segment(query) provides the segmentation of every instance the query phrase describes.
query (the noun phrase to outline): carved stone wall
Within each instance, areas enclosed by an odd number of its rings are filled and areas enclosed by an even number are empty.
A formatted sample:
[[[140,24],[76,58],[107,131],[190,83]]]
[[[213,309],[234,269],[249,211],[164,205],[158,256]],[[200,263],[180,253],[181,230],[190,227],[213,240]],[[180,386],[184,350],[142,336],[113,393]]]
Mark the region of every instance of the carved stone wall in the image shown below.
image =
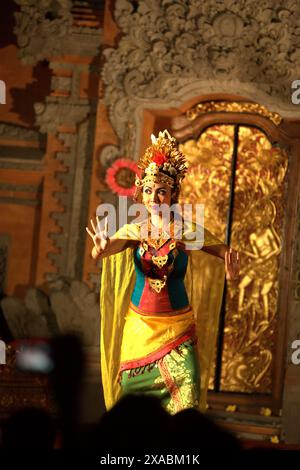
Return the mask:
[[[6,212],[7,225],[14,240],[20,236],[23,242],[17,243],[22,253],[29,252],[29,258],[22,254],[15,257],[16,268],[12,273],[12,292],[15,296],[3,299],[1,305],[5,319],[14,338],[49,337],[54,334],[72,331],[81,336],[87,357],[86,393],[83,402],[86,409],[84,420],[94,420],[103,410],[105,406],[101,402],[101,391],[99,367],[99,305],[97,296],[81,281],[83,269],[86,237],[85,227],[88,209],[100,70],[100,55],[102,44],[103,8],[102,2],[88,0],[84,2],[62,1],[51,1],[15,0],[19,7],[14,32],[17,36],[19,56],[23,63],[34,67],[42,61],[51,71],[51,89],[43,102],[37,100],[34,104],[34,129],[12,123],[2,122],[0,126],[0,167],[2,171],[0,189],[0,203],[11,205]],[[33,267],[28,283],[23,281],[22,292],[16,290],[17,269],[23,270],[22,261]],[[34,241],[30,243],[33,253],[31,258],[27,242],[21,234],[14,214],[21,214],[27,232],[34,232]],[[15,387],[18,399],[12,402],[12,410],[16,403],[26,403],[27,391],[11,377],[10,392]],[[37,218],[31,222],[22,212],[29,204],[37,206]],[[12,265],[12,257],[4,245],[5,238],[0,247],[2,267],[7,262]],[[29,287],[43,284],[47,281],[48,294]],[[37,184],[22,184],[15,179],[28,178]],[[21,93],[14,93],[14,99],[18,100]],[[2,402],[0,415],[6,405]],[[1,279],[1,284],[5,285],[5,278]],[[25,88],[24,94],[31,92]]]
[[[48,294],[46,294],[38,288],[29,288],[23,301],[14,297],[7,297],[1,300],[1,307],[5,318],[14,339],[30,338],[34,337],[49,338],[56,334],[73,333],[80,337],[85,348],[97,349],[99,345],[99,307],[96,294],[92,291],[82,282],[62,277],[58,277],[55,281],[49,282],[48,287]]]
[[[296,116],[299,112],[291,102],[291,81],[300,75],[300,64],[297,46],[299,39],[299,8],[296,0],[276,2],[276,8],[272,0],[264,0],[217,2],[213,1],[201,2],[196,0],[156,1],[143,0],[136,3],[125,0],[117,0],[115,4],[115,21],[123,34],[116,48],[107,48],[104,52],[106,60],[103,70],[103,77],[105,85],[105,102],[109,109],[110,120],[119,138],[120,153],[126,143],[126,130],[129,122],[135,127],[132,133],[132,152],[135,159],[139,148],[141,113],[144,108],[154,108],[179,107],[184,101],[204,93],[220,92],[233,93],[258,101],[284,116]]]
[[[16,13],[16,25],[15,30],[19,46],[19,56],[25,64],[33,64],[46,59],[52,72],[51,92],[44,103],[35,103],[35,124],[40,132],[48,136],[44,189],[48,193],[43,205],[39,256],[37,272],[37,284],[46,279],[53,279],[58,275],[63,275],[78,279],[82,278],[86,219],[87,215],[88,183],[91,173],[95,119],[96,96],[89,96],[88,89],[92,80],[99,81],[99,57],[102,33],[102,25],[98,13],[102,4],[90,1],[85,5],[73,9],[74,3],[70,0],[60,2],[16,0],[20,7],[20,12]],[[85,8],[89,14],[85,14]]]

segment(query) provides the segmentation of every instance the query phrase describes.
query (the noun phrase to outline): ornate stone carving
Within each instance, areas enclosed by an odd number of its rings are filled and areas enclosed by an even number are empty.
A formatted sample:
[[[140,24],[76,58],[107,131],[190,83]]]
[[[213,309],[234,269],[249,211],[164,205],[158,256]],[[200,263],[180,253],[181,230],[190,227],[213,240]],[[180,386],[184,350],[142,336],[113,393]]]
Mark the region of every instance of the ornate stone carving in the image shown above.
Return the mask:
[[[49,232],[42,235],[53,239],[58,250],[46,254],[53,260],[54,270],[60,274],[80,278],[82,267],[84,236],[81,229],[84,225],[88,206],[83,192],[87,190],[87,183],[91,166],[87,157],[92,153],[94,120],[91,99],[80,97],[80,86],[83,73],[89,73],[90,69],[99,72],[99,66],[94,62],[88,64],[57,61],[57,56],[71,56],[98,57],[102,38],[102,3],[88,0],[78,5],[71,0],[54,1],[44,0],[37,2],[33,0],[16,0],[21,9],[16,15],[16,23],[15,32],[18,39],[19,55],[24,63],[35,64],[44,58],[50,61],[49,67],[53,69],[51,84],[52,92],[65,92],[60,96],[51,95],[42,103],[35,103],[35,125],[39,127],[40,132],[52,133],[65,143],[66,149],[55,156],[51,155],[52,170],[57,181],[57,191],[53,191],[46,209],[55,222],[49,226]],[[59,126],[75,129],[77,133],[63,134],[59,133]],[[68,74],[58,74],[61,69],[68,70]],[[63,165],[54,165],[57,157]],[[87,135],[89,126],[91,130],[91,139]],[[47,278],[52,278],[51,273],[45,273]],[[5,167],[6,163],[1,161],[0,166]],[[61,228],[58,234],[55,224]],[[56,212],[58,200],[59,212]]]
[[[33,337],[41,337],[48,338],[52,335],[47,320],[47,316],[49,313],[49,308],[46,296],[40,291],[36,289],[29,289],[23,302],[17,298],[11,297],[6,297],[1,300],[1,305],[6,321],[14,339]]]
[[[87,115],[89,110],[89,106],[85,104],[81,105],[73,103],[56,101],[48,99],[47,103],[35,103],[34,107],[36,114],[36,123],[42,132],[49,133],[56,133],[58,127],[62,125],[75,127],[77,123],[83,121]]]
[[[57,90],[61,91],[70,92],[71,90],[72,81],[71,77],[67,77],[55,76],[53,78],[52,76],[51,85],[53,90]]]
[[[83,342],[84,346],[98,346],[99,342],[100,317],[96,294],[90,290],[88,286],[82,282],[73,280],[72,282],[64,278],[56,280],[50,284],[51,293],[50,294],[50,303],[59,327],[59,331],[64,332],[71,331],[79,335]]]
[[[99,307],[96,294],[90,290],[88,286],[82,282],[63,278],[59,278],[54,281],[49,283],[49,294],[47,295],[39,289],[31,288],[27,291],[24,302],[14,297],[6,297],[1,300],[1,305],[5,319],[12,334],[15,339],[38,337],[43,338],[49,338],[59,333],[63,334],[70,332],[77,334],[81,339],[84,346],[90,348],[97,347],[99,343],[99,333],[100,323]]]
[[[88,138],[88,132],[89,120],[85,121],[77,125],[77,133],[59,133],[58,138],[64,145],[67,151],[58,152],[55,157],[64,165],[56,172],[56,176],[58,190],[53,195],[54,200],[59,203],[60,211],[51,212],[50,216],[55,221],[55,225],[61,229],[57,232],[57,227],[53,227],[48,235],[53,240],[55,245],[60,250],[48,253],[48,257],[52,260],[59,274],[76,278],[81,278],[82,261],[84,254],[84,250],[85,230],[81,228],[85,226],[88,200],[87,197],[91,164],[87,157],[88,152],[91,152],[92,143]],[[49,280],[54,278],[49,272],[46,276]],[[63,171],[66,167],[70,171]],[[75,113],[77,117],[81,115]]]
[[[98,23],[97,27],[91,26],[78,26],[74,25],[74,17],[72,13],[73,2],[70,0],[61,0],[57,1],[45,0],[15,0],[20,7],[20,12],[15,13],[16,21],[16,25],[14,31],[17,36],[19,48],[19,56],[25,64],[34,64],[40,61],[57,55],[74,53],[74,48],[80,51],[87,55],[96,54],[98,45],[94,38],[99,38],[102,31]],[[94,4],[93,10],[101,10],[101,1],[100,5]]]
[[[16,13],[16,22],[15,33],[17,34],[19,49],[19,54],[24,63],[32,64],[51,56],[56,55],[60,55],[62,51],[62,41],[67,35],[72,23],[72,19],[71,8],[72,4],[71,0],[64,0],[57,2],[52,2],[49,0],[41,0],[37,2],[34,0],[16,0],[16,3],[21,6],[21,11]]]
[[[41,132],[58,134],[58,139],[64,142],[66,149],[55,156],[49,156],[54,164],[52,170],[57,181],[57,189],[50,197],[46,210],[49,210],[49,215],[55,222],[49,226],[49,232],[42,235],[53,239],[55,245],[60,249],[46,255],[53,260],[54,271],[62,275],[81,278],[83,251],[85,232],[80,229],[84,225],[88,207],[84,193],[88,191],[87,185],[91,166],[87,157],[92,153],[93,137],[93,130],[95,123],[91,106],[92,99],[80,97],[82,73],[99,72],[98,60],[88,64],[57,61],[57,55],[73,56],[98,57],[102,38],[102,2],[89,0],[75,3],[71,0],[54,1],[48,0],[35,1],[31,0],[16,0],[21,9],[16,15],[16,23],[15,32],[18,39],[19,55],[24,63],[34,64],[43,59],[49,60],[49,67],[53,69],[51,89],[55,93],[63,92],[60,96],[50,95],[44,103],[35,103],[36,124]],[[59,133],[61,127],[76,129],[76,133]],[[55,165],[55,158],[60,160],[63,165]],[[61,69],[68,70],[68,74],[59,74]],[[51,279],[54,275],[46,273],[46,278]],[[6,163],[1,161],[0,166],[4,167]],[[92,130],[88,138],[88,127]],[[58,200],[59,212],[56,212]],[[56,224],[60,229],[58,234]]]
[[[104,51],[106,62],[103,69],[103,79],[105,83],[105,101],[110,110],[110,119],[121,141],[125,133],[125,123],[132,121],[134,113],[139,106],[149,107],[155,103],[159,107],[173,104],[176,96],[177,105],[184,88],[190,87],[189,98],[199,93],[199,82],[206,82],[206,92],[226,91],[246,94],[247,90],[255,96],[254,89],[280,101],[292,111],[290,82],[292,77],[300,73],[300,60],[296,52],[299,39],[299,29],[296,19],[298,12],[297,2],[292,0],[287,3],[282,1],[275,10],[272,0],[237,1],[233,0],[224,3],[211,1],[201,3],[197,0],[157,1],[141,0],[135,9],[132,3],[126,0],[116,0],[115,19],[123,35],[116,49],[109,48]],[[213,88],[213,83],[221,84],[222,88]]]
[[[120,148],[114,145],[107,145],[101,154],[101,157],[100,162],[103,166],[107,167],[116,159],[121,156],[121,153]]]
[[[0,123],[0,136],[3,137],[12,139],[17,140],[39,140],[40,136],[39,132],[34,130],[25,128],[21,126],[14,125],[6,123]]]

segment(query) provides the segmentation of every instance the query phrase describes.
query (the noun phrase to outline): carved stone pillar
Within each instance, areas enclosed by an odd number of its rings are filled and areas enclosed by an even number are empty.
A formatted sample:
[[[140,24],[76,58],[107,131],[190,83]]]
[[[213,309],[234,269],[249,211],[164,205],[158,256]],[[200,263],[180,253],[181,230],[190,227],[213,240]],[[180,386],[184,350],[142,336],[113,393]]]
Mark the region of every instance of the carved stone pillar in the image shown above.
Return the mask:
[[[91,159],[95,124],[95,109],[97,94],[97,85],[99,81],[99,55],[102,37],[102,6],[89,2],[85,5],[75,7],[72,1],[57,2],[16,0],[21,9],[16,15],[17,23],[15,29],[19,46],[19,55],[24,63],[34,64],[42,60],[47,60],[52,71],[51,92],[44,103],[35,103],[36,125],[40,132],[48,136],[45,159],[44,180],[44,197],[42,203],[41,225],[39,243],[39,258],[37,262],[37,284],[61,275],[81,279],[86,235],[85,230],[89,192],[89,182],[92,163]]]
[[[103,3],[91,0],[76,2],[69,0],[55,2],[26,0],[15,0],[21,9],[16,15],[15,33],[18,41],[19,55],[23,63],[33,65],[45,60],[52,72],[50,93],[43,102],[34,103],[36,131],[19,131],[25,133],[34,133],[33,139],[45,143],[36,150],[36,161],[30,164],[40,177],[39,196],[39,217],[34,227],[36,234],[35,244],[37,256],[31,263],[35,263],[32,285],[43,285],[48,291],[54,288],[48,300],[51,305],[47,311],[38,310],[34,316],[31,307],[16,298],[7,298],[2,306],[8,323],[15,337],[47,336],[74,330],[83,334],[83,342],[88,362],[86,396],[83,401],[91,406],[84,412],[85,420],[97,419],[103,410],[99,369],[99,312],[98,299],[81,280],[84,260],[86,236],[85,230],[88,208],[97,104],[100,72],[100,52],[102,45]],[[20,157],[18,169],[22,169],[25,164]],[[17,326],[24,327],[25,331],[17,331]],[[25,299],[31,294],[28,289]]]

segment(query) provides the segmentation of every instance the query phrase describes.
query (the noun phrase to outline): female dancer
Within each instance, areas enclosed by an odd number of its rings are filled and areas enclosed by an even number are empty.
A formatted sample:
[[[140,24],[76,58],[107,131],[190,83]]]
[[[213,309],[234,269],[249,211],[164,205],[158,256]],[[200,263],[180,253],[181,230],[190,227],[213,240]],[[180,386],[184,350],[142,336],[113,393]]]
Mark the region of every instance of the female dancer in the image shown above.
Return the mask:
[[[186,158],[179,150],[174,138],[166,131],[159,133],[157,140],[153,135],[152,143],[138,163],[142,177],[136,179],[137,189],[135,199],[146,207],[148,216],[142,222],[126,224],[112,236],[108,238],[108,223],[101,231],[99,219],[96,226],[91,220],[93,231],[86,228],[94,243],[92,254],[94,259],[103,258],[100,301],[101,315],[101,373],[106,405],[109,409],[123,393],[151,394],[160,398],[163,406],[172,414],[189,407],[199,407],[204,411],[206,404],[206,393],[216,338],[221,297],[224,281],[224,261],[227,280],[237,279],[240,264],[238,253],[221,242],[192,220],[185,220],[176,211],[171,214],[163,209],[177,203],[181,184],[187,170]]]

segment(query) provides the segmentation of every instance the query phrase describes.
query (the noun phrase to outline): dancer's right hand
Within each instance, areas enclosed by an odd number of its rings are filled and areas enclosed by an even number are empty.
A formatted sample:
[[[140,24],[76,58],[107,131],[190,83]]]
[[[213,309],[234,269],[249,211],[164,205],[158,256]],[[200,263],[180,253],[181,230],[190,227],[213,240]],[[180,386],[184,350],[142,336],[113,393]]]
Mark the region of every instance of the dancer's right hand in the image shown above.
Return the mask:
[[[110,241],[109,237],[108,236],[108,225],[107,216],[105,220],[104,228],[105,229],[101,230],[100,221],[98,217],[99,216],[96,217],[97,223],[96,228],[93,221],[93,219],[91,219],[91,223],[93,231],[93,232],[90,231],[88,227],[86,227],[86,231],[91,237],[93,241],[95,249],[98,255],[100,255],[107,247]]]

